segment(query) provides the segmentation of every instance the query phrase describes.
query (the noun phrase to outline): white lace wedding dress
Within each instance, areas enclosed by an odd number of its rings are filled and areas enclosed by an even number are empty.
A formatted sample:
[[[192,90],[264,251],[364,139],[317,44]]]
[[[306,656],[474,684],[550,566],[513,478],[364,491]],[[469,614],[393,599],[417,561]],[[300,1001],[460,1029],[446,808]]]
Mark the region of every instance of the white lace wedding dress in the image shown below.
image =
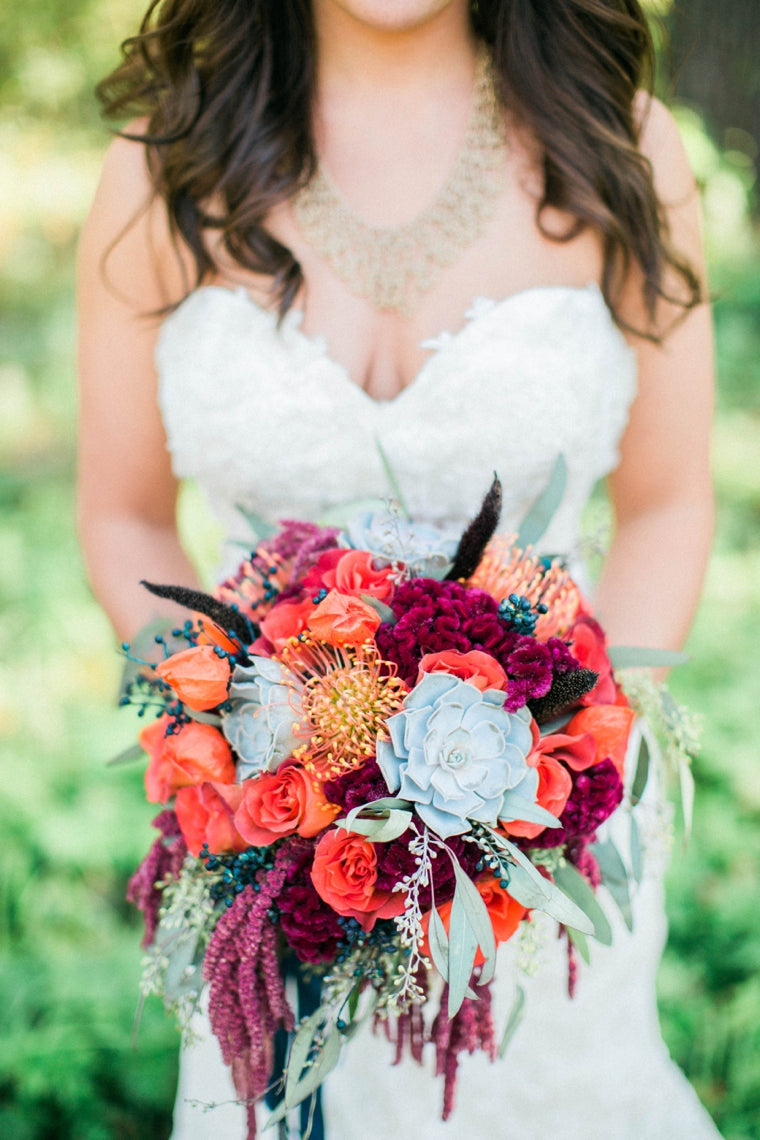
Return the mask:
[[[547,480],[559,451],[569,465],[566,495],[541,545],[578,559],[579,517],[595,481],[616,466],[617,446],[635,390],[635,358],[613,323],[597,286],[532,288],[502,301],[476,300],[462,329],[424,344],[431,352],[417,378],[392,401],[374,402],[329,355],[323,341],[300,332],[300,313],[290,312],[279,332],[274,317],[254,304],[245,292],[209,287],[195,291],[165,323],[157,352],[161,401],[175,472],[198,480],[231,540],[249,538],[238,504],[268,519],[318,518],[338,503],[390,494],[379,441],[413,516],[461,527],[474,515],[496,471],[504,486],[503,530],[519,521]],[[714,1140],[719,1134],[660,1040],[653,983],[665,936],[662,881],[665,824],[654,783],[637,812],[650,849],[646,875],[636,898],[634,934],[629,934],[610,899],[604,900],[615,930],[611,949],[592,943],[592,967],[581,967],[575,999],[567,998],[567,952],[549,921],[532,923],[533,951],[514,940],[501,948],[495,993],[497,1032],[508,1016],[518,980],[526,992],[525,1015],[503,1060],[492,1065],[482,1054],[462,1059],[455,1112],[447,1124],[440,1122],[441,1083],[412,1062],[393,1068],[388,1041],[367,1031],[354,1040],[324,1089],[325,1140],[486,1140],[545,1140]],[[242,1140],[245,1121],[207,1023],[200,1017],[201,1042],[183,1050],[173,1140]],[[627,817],[619,812],[614,827],[624,831]],[[533,964],[530,977],[521,968],[526,957]],[[229,546],[229,567],[241,549]]]

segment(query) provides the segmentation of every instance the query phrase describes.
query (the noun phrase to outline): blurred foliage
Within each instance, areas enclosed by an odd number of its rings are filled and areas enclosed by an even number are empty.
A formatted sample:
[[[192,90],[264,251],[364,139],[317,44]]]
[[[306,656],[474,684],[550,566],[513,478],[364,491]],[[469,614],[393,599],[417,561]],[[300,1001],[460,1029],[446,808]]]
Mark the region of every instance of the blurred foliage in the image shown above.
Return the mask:
[[[148,1004],[134,1049],[132,1039],[140,958],[139,923],[124,901],[125,882],[150,841],[151,810],[143,801],[139,770],[106,768],[104,761],[134,739],[135,721],[112,708],[120,669],[108,626],[87,590],[76,540],[72,489],[75,420],[72,267],[76,233],[92,193],[105,140],[91,93],[93,82],[117,59],[115,46],[142,13],[142,0],[31,0],[0,8],[0,467],[0,824],[3,836],[0,888],[0,1135],[15,1140],[159,1140],[168,1134],[174,1082],[176,1033],[157,1006]],[[661,974],[661,1005],[665,1037],[729,1140],[760,1138],[760,916],[756,905],[760,849],[760,779],[754,721],[757,685],[754,657],[760,634],[760,256],[749,213],[755,187],[747,163],[712,143],[692,107],[678,114],[704,194],[721,375],[715,449],[719,528],[703,602],[691,640],[692,662],[673,678],[676,694],[705,715],[704,748],[695,765],[699,791],[694,835],[685,853],[675,846],[670,885],[671,938]],[[182,508],[186,526],[206,544],[208,530],[191,495]]]

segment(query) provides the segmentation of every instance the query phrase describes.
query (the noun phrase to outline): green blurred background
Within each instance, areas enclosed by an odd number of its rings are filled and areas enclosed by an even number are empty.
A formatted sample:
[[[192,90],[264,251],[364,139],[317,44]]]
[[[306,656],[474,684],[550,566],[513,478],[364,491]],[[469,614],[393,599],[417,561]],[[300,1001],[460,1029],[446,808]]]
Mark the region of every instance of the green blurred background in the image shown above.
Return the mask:
[[[72,273],[77,231],[91,197],[106,139],[91,92],[94,81],[117,61],[116,45],[141,15],[143,0],[25,0],[0,11],[0,698],[0,1136],[13,1140],[161,1140],[169,1131],[178,1035],[157,1004],[146,1008],[136,1049],[131,1038],[140,968],[139,923],[124,901],[126,879],[149,844],[152,809],[144,804],[138,768],[105,768],[105,761],[133,740],[134,721],[113,707],[120,667],[108,625],[89,594],[76,541],[73,501],[75,399]],[[683,0],[676,14],[659,0],[673,30],[673,48],[662,51],[665,76],[678,69],[685,99],[677,110],[704,195],[720,364],[719,410],[715,438],[715,475],[720,508],[717,540],[687,665],[672,679],[676,694],[705,715],[704,748],[694,767],[699,789],[694,834],[685,853],[676,841],[670,878],[671,938],[659,981],[663,1026],[669,1046],[730,1140],[760,1138],[760,769],[754,717],[760,694],[757,649],[760,638],[760,253],[754,192],[760,96],[753,66],[759,45],[755,0]],[[213,535],[191,491],[183,502],[184,526],[207,559]],[[695,27],[702,30],[701,48],[690,50]]]

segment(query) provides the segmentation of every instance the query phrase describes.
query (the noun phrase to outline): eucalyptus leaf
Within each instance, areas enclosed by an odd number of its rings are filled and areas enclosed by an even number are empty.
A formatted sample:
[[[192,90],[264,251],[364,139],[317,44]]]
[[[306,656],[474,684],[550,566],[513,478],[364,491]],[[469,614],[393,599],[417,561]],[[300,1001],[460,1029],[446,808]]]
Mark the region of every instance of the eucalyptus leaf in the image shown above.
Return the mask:
[[[611,663],[615,669],[650,667],[669,667],[676,666],[686,663],[689,659],[688,655],[675,651],[647,647],[625,646],[614,646],[607,649],[607,653]]]
[[[524,1016],[526,997],[524,989],[517,984],[515,997],[500,1044],[499,1051],[499,1058],[502,1059],[505,1055],[508,1047],[516,1031]]]
[[[445,982],[449,981],[449,965],[448,961],[449,949],[449,943],[443,922],[436,907],[432,907],[430,914],[430,920],[428,932],[428,941],[432,960],[435,967]]]
[[[633,877],[637,884],[641,883],[643,872],[643,848],[638,825],[635,814],[632,813],[630,819],[631,866]]]
[[[411,515],[403,497],[398,480],[384,448],[378,435],[375,435],[375,442],[385,474],[394,497],[397,502],[408,519],[411,519]]]
[[[349,1020],[353,1021],[357,1011],[362,984],[361,979],[352,989],[347,1000],[347,1009]]]
[[[524,550],[528,545],[533,545],[543,536],[562,500],[567,482],[567,463],[561,451],[558,455],[548,483],[544,490],[535,501],[519,527],[515,545]]]
[[[578,930],[568,927],[567,929],[568,937],[579,953],[584,962],[590,966],[591,958],[588,943],[586,936]]]
[[[285,1092],[287,1098],[289,1090],[293,1091],[297,1085],[314,1046],[316,1035],[325,1020],[325,1011],[320,1007],[301,1023],[295,1034],[290,1050],[287,1063]]]
[[[263,541],[274,536],[278,529],[271,523],[258,513],[239,504],[236,504],[236,510],[245,520],[253,532],[257,542]],[[239,545],[248,545],[243,543],[239,543]]]
[[[368,594],[362,594],[361,599],[364,603],[372,608],[378,615],[383,623],[395,625],[397,620],[393,610],[386,604],[380,600]]]
[[[594,937],[604,945],[612,945],[612,931],[608,920],[592,888],[586,879],[571,864],[566,863],[555,870],[554,877],[556,883],[584,912],[592,922],[594,927]]]
[[[146,755],[145,751],[139,743],[134,743],[115,756],[107,761],[107,766],[116,766],[136,761],[142,759],[146,759]]]
[[[650,764],[650,751],[646,736],[642,734],[639,746],[636,769],[631,794],[631,803],[635,806],[640,800],[645,788],[648,779]]]
[[[380,818],[365,818],[358,816],[349,823],[349,817],[337,823],[354,833],[359,834],[375,842],[390,842],[400,837],[409,827],[412,817],[412,812],[393,809]]]
[[[182,928],[169,943],[172,948],[165,950],[167,965],[164,978],[163,993],[165,1001],[173,1002],[190,993],[198,992],[202,983],[201,973],[196,958],[199,935],[198,930]]]
[[[477,938],[469,922],[461,888],[457,885],[452,903],[450,919],[448,960],[449,964],[448,1018],[453,1018],[460,1008],[466,995],[472,973],[478,943]]]
[[[559,819],[536,803],[510,790],[506,790],[499,813],[499,819],[509,822],[516,821],[541,824],[546,827],[557,828],[562,826]]]
[[[277,1107],[270,1115],[265,1126],[265,1131],[285,1118],[288,1112],[314,1093],[337,1063],[342,1045],[342,1036],[334,1030],[325,1040],[318,1054],[301,1079],[293,1085],[288,1093],[286,1084],[286,1095]]]
[[[542,875],[523,852],[508,840],[499,837],[501,846],[510,854],[510,894],[525,907],[543,911],[560,923],[588,934],[594,933],[594,925],[582,910],[558,887]]]
[[[608,840],[601,843],[594,844],[589,848],[597,861],[602,878],[603,885],[607,888],[620,911],[628,929],[633,930],[633,918],[630,893],[629,875],[621,856],[615,845]]]
[[[219,728],[222,724],[222,717],[218,715],[203,711],[193,710],[184,705],[184,711],[188,717],[199,723]]]
[[[461,899],[471,928],[485,959],[482,969],[479,984],[485,984],[493,978],[496,964],[496,943],[492,925],[486,904],[472,881],[464,871],[456,858],[449,852],[453,865],[458,892],[461,892]]]

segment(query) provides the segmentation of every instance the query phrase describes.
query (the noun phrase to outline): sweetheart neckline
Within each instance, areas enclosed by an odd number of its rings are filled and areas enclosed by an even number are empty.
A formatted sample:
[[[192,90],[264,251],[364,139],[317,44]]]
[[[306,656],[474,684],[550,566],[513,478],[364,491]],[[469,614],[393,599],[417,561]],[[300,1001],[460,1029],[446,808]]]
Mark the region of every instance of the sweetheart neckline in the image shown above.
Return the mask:
[[[610,329],[616,333],[629,352],[633,351],[614,322],[598,283],[590,281],[583,285],[562,284],[530,286],[497,299],[477,294],[464,312],[462,325],[454,331],[444,330],[419,342],[421,348],[429,347],[431,351],[411,380],[392,397],[380,399],[374,397],[353,379],[347,367],[329,352],[326,337],[322,334],[304,332],[301,326],[304,318],[303,309],[292,308],[288,311],[281,326],[324,361],[349,389],[353,389],[361,402],[377,411],[396,408],[401,400],[420,386],[420,382],[441,357],[445,350],[463,337],[484,318],[537,294],[567,294],[590,298],[600,303],[608,321]],[[271,331],[277,332],[277,313],[259,303],[243,285],[232,287],[216,284],[201,285],[187,296],[164,321],[161,331],[162,338],[165,329],[187,304],[200,295],[208,293],[227,296],[244,302],[251,312],[267,322]]]

